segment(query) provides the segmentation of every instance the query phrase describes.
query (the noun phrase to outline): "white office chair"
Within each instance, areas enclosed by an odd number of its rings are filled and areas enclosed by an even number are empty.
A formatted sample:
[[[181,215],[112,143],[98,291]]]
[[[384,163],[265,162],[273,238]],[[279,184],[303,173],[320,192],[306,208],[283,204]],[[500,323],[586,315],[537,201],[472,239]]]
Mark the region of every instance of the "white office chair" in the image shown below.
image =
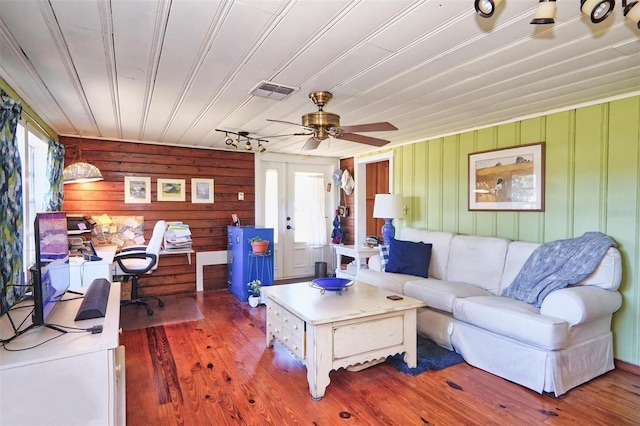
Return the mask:
[[[124,249],[113,258],[120,270],[116,272],[116,275],[131,275],[131,292],[130,299],[121,302],[121,306],[126,306],[131,304],[142,305],[146,308],[148,315],[152,315],[153,311],[145,299],[156,299],[160,307],[164,307],[164,302],[159,298],[155,296],[148,296],[141,299],[138,295],[138,276],[151,273],[158,267],[159,261],[159,253],[167,226],[165,221],[161,220],[155,224],[151,239],[147,246],[133,246],[122,248]]]

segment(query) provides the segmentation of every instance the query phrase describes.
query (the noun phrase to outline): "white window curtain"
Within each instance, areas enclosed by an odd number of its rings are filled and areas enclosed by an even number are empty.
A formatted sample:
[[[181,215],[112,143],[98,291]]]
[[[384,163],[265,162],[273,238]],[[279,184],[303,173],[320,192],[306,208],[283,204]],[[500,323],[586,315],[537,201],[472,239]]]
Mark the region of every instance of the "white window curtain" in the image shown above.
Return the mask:
[[[327,244],[326,216],[325,211],[325,200],[324,177],[322,174],[301,173],[296,173],[295,178],[296,203],[295,210],[296,225],[295,238],[296,242],[303,242],[313,246],[322,246]]]

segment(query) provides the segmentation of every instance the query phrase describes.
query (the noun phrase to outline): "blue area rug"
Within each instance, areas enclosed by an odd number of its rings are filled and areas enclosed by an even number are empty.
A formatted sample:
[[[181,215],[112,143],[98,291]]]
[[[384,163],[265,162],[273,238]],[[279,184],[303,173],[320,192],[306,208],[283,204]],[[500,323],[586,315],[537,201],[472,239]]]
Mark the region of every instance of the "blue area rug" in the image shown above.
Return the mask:
[[[386,361],[400,371],[406,374],[414,375],[414,376],[429,370],[439,370],[454,365],[458,364],[464,361],[463,357],[459,354],[441,347],[431,340],[418,334],[417,339],[417,368],[409,368],[404,361],[404,354],[398,354],[388,357]]]

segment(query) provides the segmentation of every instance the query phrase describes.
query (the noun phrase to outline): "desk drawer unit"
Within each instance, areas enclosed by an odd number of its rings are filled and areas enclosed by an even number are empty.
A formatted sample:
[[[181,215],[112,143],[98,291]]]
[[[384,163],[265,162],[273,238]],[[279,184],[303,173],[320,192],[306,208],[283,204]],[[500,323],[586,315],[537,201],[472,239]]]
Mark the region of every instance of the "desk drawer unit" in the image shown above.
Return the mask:
[[[267,317],[268,325],[272,331],[273,335],[299,359],[304,360],[306,355],[305,350],[305,322],[301,319],[297,317],[289,311],[276,303],[272,302],[267,305]]]

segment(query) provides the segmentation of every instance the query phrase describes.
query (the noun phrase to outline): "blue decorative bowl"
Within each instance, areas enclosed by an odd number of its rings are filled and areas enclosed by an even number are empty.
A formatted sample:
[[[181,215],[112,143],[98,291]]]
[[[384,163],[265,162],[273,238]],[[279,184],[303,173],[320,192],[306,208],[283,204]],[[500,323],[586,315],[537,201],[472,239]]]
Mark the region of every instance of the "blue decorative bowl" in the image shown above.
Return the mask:
[[[317,288],[321,289],[321,292],[328,291],[337,291],[339,292],[352,285],[353,285],[353,281],[349,279],[344,278],[330,277],[325,277],[321,278],[317,278],[311,281],[311,286]]]

